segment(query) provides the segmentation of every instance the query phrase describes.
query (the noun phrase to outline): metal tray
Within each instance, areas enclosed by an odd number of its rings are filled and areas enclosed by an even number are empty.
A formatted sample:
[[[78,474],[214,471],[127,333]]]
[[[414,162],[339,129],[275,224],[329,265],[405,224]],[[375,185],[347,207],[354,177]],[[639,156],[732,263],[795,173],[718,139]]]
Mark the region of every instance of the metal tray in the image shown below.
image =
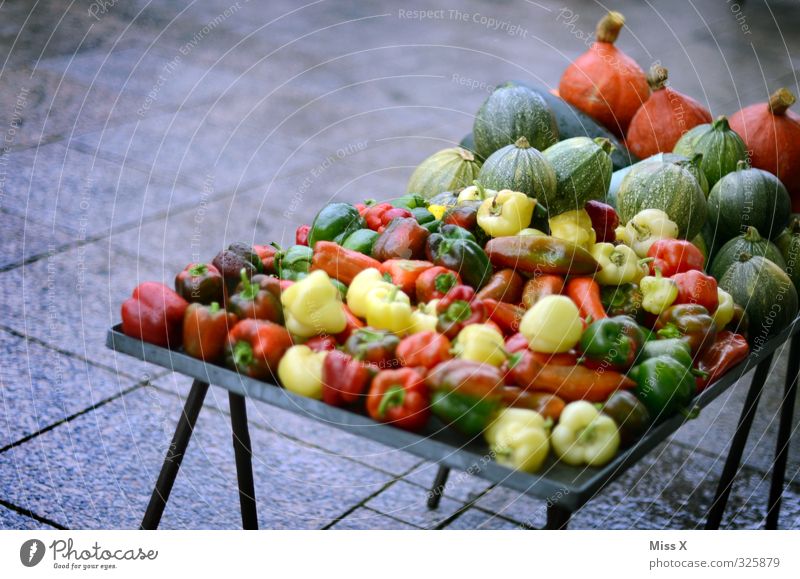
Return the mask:
[[[346,431],[413,454],[445,466],[461,470],[572,511],[578,509],[606,485],[618,477],[681,426],[686,419],[679,414],[657,423],[634,445],[618,454],[610,463],[600,468],[567,466],[550,457],[538,474],[514,471],[493,461],[487,446],[480,437],[470,441],[440,424],[433,422],[426,432],[416,434],[374,421],[366,416],[294,394],[276,385],[247,377],[224,367],[204,362],[177,351],[154,345],[123,335],[120,324],[110,329],[107,335],[107,346],[114,350],[244,396],[270,404],[299,415],[312,418]],[[800,318],[776,336],[757,349],[744,361],[708,387],[694,399],[694,404],[701,408],[706,406],[744,375],[766,359],[792,335],[800,331]]]

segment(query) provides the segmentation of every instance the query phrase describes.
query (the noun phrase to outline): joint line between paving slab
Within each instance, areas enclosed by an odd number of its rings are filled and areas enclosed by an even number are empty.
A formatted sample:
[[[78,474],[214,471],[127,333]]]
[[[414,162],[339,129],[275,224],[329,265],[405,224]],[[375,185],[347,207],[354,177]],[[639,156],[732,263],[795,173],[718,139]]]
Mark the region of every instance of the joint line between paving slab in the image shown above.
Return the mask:
[[[66,530],[69,529],[47,518],[37,514],[29,510],[8,502],[0,498],[0,505],[19,514],[35,520],[38,522],[46,524],[59,530]]]

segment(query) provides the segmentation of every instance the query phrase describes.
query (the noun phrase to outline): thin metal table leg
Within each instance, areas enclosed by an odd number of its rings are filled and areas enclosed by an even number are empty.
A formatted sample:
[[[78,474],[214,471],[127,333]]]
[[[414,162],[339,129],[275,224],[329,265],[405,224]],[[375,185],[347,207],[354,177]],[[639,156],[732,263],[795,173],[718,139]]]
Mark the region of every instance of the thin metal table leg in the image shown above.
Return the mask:
[[[209,386],[207,383],[195,380],[187,397],[183,411],[179,419],[172,441],[165,458],[155,487],[141,524],[140,529],[149,530],[157,529],[192,434]]]
[[[246,401],[244,397],[229,390],[229,401],[231,417],[233,444],[234,448],[241,510],[243,529],[248,530],[258,530],[258,522],[252,465],[252,452],[248,426],[246,407]]]
[[[783,491],[789,444],[792,432],[795,402],[797,393],[798,373],[800,369],[800,333],[792,337],[788,362],[784,394],[781,404],[781,413],[776,448],[776,452],[773,464],[766,522],[766,529],[774,530],[778,528],[778,524],[781,505],[781,496]]]
[[[742,456],[749,434],[755,414],[771,364],[774,355],[770,353],[757,367],[747,394],[744,404],[715,495],[709,511],[705,529],[710,530],[719,528],[729,497],[734,479],[740,465]]]
[[[437,472],[433,485],[429,493],[427,503],[427,507],[432,510],[438,508],[450,471],[450,467],[442,466],[440,465]]]
[[[572,512],[565,508],[556,504],[547,503],[546,523],[545,530],[566,530],[568,527]]]

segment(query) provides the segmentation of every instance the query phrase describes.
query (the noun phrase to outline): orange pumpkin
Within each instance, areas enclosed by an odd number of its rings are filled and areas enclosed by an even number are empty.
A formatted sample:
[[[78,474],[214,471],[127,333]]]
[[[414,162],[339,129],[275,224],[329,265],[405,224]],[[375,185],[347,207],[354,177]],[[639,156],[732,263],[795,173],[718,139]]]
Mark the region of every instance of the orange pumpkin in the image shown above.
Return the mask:
[[[769,102],[750,105],[731,116],[729,120],[730,127],[741,136],[749,152],[751,165],[777,175],[792,197],[792,212],[800,212],[800,116],[787,109],[795,102],[795,97],[787,88],[780,88],[771,95]]]
[[[647,79],[652,92],[650,97],[638,110],[631,121],[626,140],[630,151],[642,159],[661,152],[671,152],[679,139],[688,130],[698,125],[711,122],[712,118],[710,112],[696,100],[667,86],[668,70],[660,65],[653,65]]]
[[[630,122],[637,110],[648,98],[650,91],[645,73],[634,60],[613,45],[626,21],[621,13],[611,11],[599,21],[596,31],[596,40],[586,52],[580,56],[565,70],[559,85],[559,93],[562,98],[606,127],[618,136],[624,136]]]

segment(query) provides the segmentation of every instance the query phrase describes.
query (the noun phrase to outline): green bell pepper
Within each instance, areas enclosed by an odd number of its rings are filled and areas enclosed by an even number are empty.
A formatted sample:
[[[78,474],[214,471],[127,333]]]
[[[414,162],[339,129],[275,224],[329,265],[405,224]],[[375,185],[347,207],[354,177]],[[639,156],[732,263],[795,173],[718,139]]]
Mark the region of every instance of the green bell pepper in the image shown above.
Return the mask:
[[[392,206],[412,210],[420,208],[426,209],[429,203],[421,196],[417,194],[408,194],[388,201]]]
[[[434,391],[431,400],[431,412],[435,415],[467,436],[477,436],[488,426],[499,407],[498,401],[486,400],[456,392],[450,392]]]
[[[348,235],[341,245],[345,248],[357,251],[371,257],[373,246],[379,235],[377,232],[371,229],[363,228],[365,229],[359,229]]]
[[[415,207],[410,210],[413,216],[421,226],[435,221],[435,216],[425,207]]]
[[[687,406],[692,399],[696,391],[696,383],[694,375],[691,370],[673,358],[665,356],[660,356],[646,360],[631,370],[628,375],[637,383],[636,396],[647,408],[654,419],[664,418],[680,411],[687,412]]]
[[[277,274],[280,279],[295,281],[302,279],[307,276],[310,270],[313,256],[313,251],[310,247],[301,245],[294,245],[285,250],[280,250],[275,255],[274,266]]]
[[[685,341],[679,338],[673,338],[669,339],[657,339],[646,342],[640,352],[637,362],[640,363],[646,360],[659,357],[666,357],[673,358],[687,368],[691,369],[693,365],[693,360],[690,347]]]
[[[615,317],[599,319],[592,322],[584,331],[579,342],[579,348],[588,366],[593,367],[605,367],[616,370],[624,370],[630,367],[634,362],[645,341],[644,332],[630,316],[615,316]]]
[[[642,307],[642,293],[637,284],[632,283],[628,283],[617,286],[601,286],[601,301],[606,311],[609,316],[628,315],[639,321],[643,320],[645,313]]]
[[[459,273],[463,281],[477,290],[481,288],[488,281],[492,274],[492,266],[487,255],[481,246],[469,239],[448,237],[441,233],[430,235],[427,244],[426,252],[429,259],[436,265],[448,268]]]
[[[308,244],[312,249],[317,241],[333,241],[340,244],[353,232],[366,227],[366,223],[355,207],[347,203],[335,202],[324,206],[315,217],[308,235]]]

